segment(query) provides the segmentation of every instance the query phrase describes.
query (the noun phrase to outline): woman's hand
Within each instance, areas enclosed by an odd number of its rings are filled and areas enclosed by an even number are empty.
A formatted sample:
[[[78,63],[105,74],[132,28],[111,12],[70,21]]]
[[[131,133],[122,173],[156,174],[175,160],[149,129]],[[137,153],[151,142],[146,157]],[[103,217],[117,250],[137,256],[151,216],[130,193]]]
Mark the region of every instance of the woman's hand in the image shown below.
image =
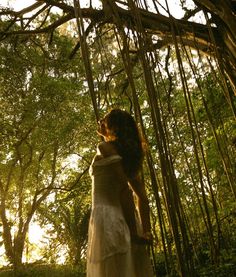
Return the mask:
[[[150,245],[152,242],[152,235],[148,236],[141,236],[137,235],[135,236],[131,236],[131,242],[137,244],[141,244]]]
[[[151,241],[153,240],[153,237],[151,231],[148,231],[143,234],[143,238],[146,240]]]

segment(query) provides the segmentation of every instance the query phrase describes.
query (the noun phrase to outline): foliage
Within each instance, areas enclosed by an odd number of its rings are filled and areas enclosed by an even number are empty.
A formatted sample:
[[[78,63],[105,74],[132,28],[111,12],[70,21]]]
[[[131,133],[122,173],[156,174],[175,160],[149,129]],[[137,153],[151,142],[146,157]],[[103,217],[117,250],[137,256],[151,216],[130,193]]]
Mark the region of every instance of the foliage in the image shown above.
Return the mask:
[[[151,206],[155,252],[158,272],[160,276],[184,276],[184,270],[189,270],[201,276],[224,275],[234,274],[236,240],[235,227],[235,178],[236,174],[235,145],[236,134],[234,112],[236,103],[226,88],[222,74],[213,61],[185,47],[168,47],[164,50],[155,49],[155,43],[151,41],[154,49],[150,49],[149,38],[130,27],[124,30],[111,24],[98,24],[87,38],[97,107],[101,117],[111,106],[117,106],[135,113],[147,145],[147,154],[143,171]],[[53,39],[47,34],[34,34],[30,37],[16,36],[9,36],[0,47],[1,65],[0,69],[1,103],[0,119],[1,131],[0,136],[1,148],[0,181],[1,186],[2,232],[8,258],[13,265],[15,261],[11,257],[11,244],[21,246],[21,255],[24,249],[16,239],[24,243],[26,236],[22,238],[18,235],[28,228],[29,222],[33,219],[47,229],[46,234],[49,247],[44,246],[40,253],[42,259],[56,264],[61,253],[55,249],[65,248],[65,262],[76,265],[84,271],[87,237],[87,229],[90,207],[90,179],[88,175],[88,169],[97,141],[92,106],[80,53],[74,51],[73,59],[69,59],[72,49],[77,43],[68,30],[67,25],[58,32],[54,31]],[[9,241],[6,235],[8,230],[16,229],[16,237]],[[55,14],[45,24],[59,20],[60,16]],[[181,1],[186,12],[190,12],[185,5],[185,1]],[[41,266],[34,271],[42,271]],[[57,270],[62,273],[63,267]],[[3,28],[7,27],[1,22]]]
[[[13,45],[11,41],[5,41],[5,47],[1,46],[1,107],[1,201],[3,209],[3,237],[9,237],[4,242],[9,260],[14,263],[16,258],[12,253],[17,253],[11,247],[19,248],[19,260],[23,252],[23,247],[29,224],[42,202],[46,200],[49,195],[60,189],[73,190],[80,185],[79,175],[83,175],[83,167],[88,166],[85,150],[93,140],[87,141],[88,137],[87,120],[93,117],[89,112],[90,100],[83,86],[83,72],[77,63],[73,67],[73,61],[69,66],[67,58],[63,61],[60,57],[61,53],[68,56],[68,46],[71,42],[69,38],[60,36],[51,47],[52,55],[45,58],[42,44],[44,38],[37,38],[31,39],[23,44]],[[70,158],[74,156],[81,160],[75,169],[71,168]],[[14,225],[16,229],[14,243],[10,231]],[[77,75],[82,75],[78,80]]]
[[[39,277],[51,277],[49,276],[58,277],[82,277],[86,275],[83,272],[79,267],[75,267],[68,265],[51,265],[43,264],[45,265],[36,264],[32,264],[34,265],[28,264],[30,265],[24,265],[24,267],[20,270],[16,272],[10,269],[4,269],[0,270],[0,276],[3,277],[11,277],[15,276],[20,277],[28,277],[32,276]]]

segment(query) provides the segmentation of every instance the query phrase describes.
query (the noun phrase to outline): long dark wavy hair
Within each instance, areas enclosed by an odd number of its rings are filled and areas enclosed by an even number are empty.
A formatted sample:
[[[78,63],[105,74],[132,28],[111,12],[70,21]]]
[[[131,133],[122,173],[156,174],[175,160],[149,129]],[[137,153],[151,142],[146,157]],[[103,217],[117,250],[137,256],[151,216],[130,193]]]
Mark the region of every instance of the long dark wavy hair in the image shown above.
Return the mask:
[[[142,140],[136,123],[133,117],[127,112],[123,110],[117,109],[112,109],[104,118],[106,123],[106,127],[109,131],[110,135],[110,139],[108,138],[111,143],[113,143],[118,153],[122,158],[123,167],[127,177],[131,179],[135,177],[138,173],[141,168],[144,154],[142,144]]]

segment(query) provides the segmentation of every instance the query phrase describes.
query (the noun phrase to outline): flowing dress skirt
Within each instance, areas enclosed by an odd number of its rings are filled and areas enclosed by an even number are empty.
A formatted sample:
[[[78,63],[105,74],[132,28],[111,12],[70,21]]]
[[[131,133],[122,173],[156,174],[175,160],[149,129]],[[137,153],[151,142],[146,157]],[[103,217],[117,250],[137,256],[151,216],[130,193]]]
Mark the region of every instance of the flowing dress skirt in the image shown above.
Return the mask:
[[[89,233],[87,265],[87,277],[136,277],[132,256],[129,230],[122,213],[119,207],[101,205],[92,210],[89,227]]]

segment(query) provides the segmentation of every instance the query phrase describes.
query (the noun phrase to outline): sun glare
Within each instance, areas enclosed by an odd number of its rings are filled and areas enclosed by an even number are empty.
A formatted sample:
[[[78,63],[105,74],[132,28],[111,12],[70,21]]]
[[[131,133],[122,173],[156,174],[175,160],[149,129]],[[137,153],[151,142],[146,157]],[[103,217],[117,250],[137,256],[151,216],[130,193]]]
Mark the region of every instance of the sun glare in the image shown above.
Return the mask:
[[[36,223],[34,223],[30,225],[28,236],[29,236],[29,242],[35,244],[41,243],[40,242],[43,238],[44,232],[42,228]]]
[[[15,0],[1,0],[1,6],[6,7],[10,7],[14,9],[16,11],[18,11],[24,9],[24,8],[29,6],[35,3],[37,1],[33,0],[27,0],[23,1]]]

